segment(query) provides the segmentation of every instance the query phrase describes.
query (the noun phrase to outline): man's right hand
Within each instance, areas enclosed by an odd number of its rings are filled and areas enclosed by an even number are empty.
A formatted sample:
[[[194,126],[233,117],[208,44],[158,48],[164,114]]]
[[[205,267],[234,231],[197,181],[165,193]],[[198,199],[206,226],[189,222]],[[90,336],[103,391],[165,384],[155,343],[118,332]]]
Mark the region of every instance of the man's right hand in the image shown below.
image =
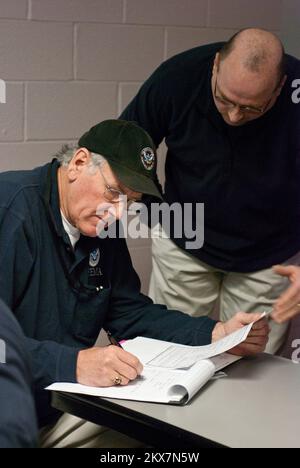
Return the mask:
[[[113,386],[116,378],[121,376],[121,385],[127,385],[131,381],[137,378],[137,376],[141,374],[143,367],[137,357],[119,347],[110,345],[105,347],[96,347],[80,351],[78,355],[77,364],[77,382],[84,385],[93,386],[99,386],[104,387]]]

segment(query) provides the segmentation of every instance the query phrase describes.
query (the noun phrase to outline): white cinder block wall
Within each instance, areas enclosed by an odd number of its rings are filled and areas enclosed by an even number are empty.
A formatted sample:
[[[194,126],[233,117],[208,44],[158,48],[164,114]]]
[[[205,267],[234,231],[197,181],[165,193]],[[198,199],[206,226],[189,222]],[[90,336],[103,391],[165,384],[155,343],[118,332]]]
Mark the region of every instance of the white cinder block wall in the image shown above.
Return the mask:
[[[281,28],[283,4],[288,2],[293,19],[300,0],[185,0],[0,0],[0,78],[6,82],[6,103],[0,103],[0,171],[32,167],[47,162],[63,142],[73,142],[90,126],[104,119],[117,117],[119,113],[134,95],[143,81],[163,60],[183,50],[205,43],[227,39],[240,28],[250,26],[264,27],[279,32]],[[147,290],[150,268],[150,251],[148,241],[129,241],[134,263],[143,281],[143,290]],[[285,37],[288,37],[289,19],[285,15]]]

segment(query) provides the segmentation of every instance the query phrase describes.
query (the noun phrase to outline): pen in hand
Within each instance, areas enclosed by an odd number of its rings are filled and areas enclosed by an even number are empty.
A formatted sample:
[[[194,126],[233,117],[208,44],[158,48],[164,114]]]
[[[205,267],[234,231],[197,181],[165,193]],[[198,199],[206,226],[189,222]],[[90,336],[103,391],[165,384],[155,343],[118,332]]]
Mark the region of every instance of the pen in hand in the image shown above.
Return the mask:
[[[135,369],[137,375],[136,376],[134,379],[130,378],[128,378],[128,383],[130,380],[134,380],[140,378],[141,378],[141,374],[143,370],[143,366],[141,362],[138,359],[137,364],[132,364],[129,360],[128,365],[129,365]],[[120,343],[112,336],[111,332],[107,331],[106,331],[108,339],[109,339],[111,345],[117,346],[118,347],[122,349],[124,349]]]
[[[121,345],[112,335],[109,331],[107,331],[107,335],[109,340],[112,346],[113,345],[119,347],[123,349]]]

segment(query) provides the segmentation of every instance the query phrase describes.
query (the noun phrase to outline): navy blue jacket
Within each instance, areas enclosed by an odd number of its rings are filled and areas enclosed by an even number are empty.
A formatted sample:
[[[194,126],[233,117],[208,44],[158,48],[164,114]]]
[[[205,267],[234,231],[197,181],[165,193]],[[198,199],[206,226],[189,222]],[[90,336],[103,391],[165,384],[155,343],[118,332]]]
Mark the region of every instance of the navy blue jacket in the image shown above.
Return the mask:
[[[20,327],[11,312],[0,299],[0,411],[0,448],[9,448],[34,447],[37,442],[37,426],[34,401],[31,387],[32,383],[30,363],[30,357],[27,351],[25,339]]]
[[[41,426],[51,421],[54,414],[49,404],[49,393],[42,388],[56,381],[76,382],[76,363],[79,350],[93,346],[102,326],[118,338],[128,339],[140,335],[194,345],[208,344],[211,340],[211,335],[215,322],[207,318],[192,318],[178,311],[169,311],[163,306],[153,304],[151,300],[140,293],[140,282],[133,268],[125,239],[105,239],[81,237],[73,251],[68,237],[63,228],[60,214],[57,181],[57,161],[31,171],[0,173],[0,294],[13,311],[27,338],[27,346],[32,356],[37,409]],[[95,267],[96,252],[100,253],[100,263]]]
[[[214,103],[211,87],[212,68],[215,55],[223,44],[219,43],[195,48],[180,54],[164,62],[144,84],[136,96],[122,114],[120,118],[135,121],[149,132],[157,146],[165,139],[167,146],[165,196],[167,203],[190,203],[194,206],[202,201],[205,205],[204,244],[202,248],[188,251],[189,253],[212,266],[228,271],[247,272],[268,268],[287,259],[300,250],[300,116],[299,89],[300,61],[287,55],[287,81],[274,107],[261,117],[240,127],[234,127],[225,123]],[[178,239],[172,234],[174,242],[186,251],[186,237]]]

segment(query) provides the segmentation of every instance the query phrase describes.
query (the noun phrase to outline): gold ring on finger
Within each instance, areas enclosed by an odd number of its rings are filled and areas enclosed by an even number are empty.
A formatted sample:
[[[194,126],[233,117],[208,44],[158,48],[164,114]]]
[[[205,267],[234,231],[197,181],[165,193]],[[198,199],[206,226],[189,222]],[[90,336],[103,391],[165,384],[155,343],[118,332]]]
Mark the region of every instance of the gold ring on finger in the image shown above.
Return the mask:
[[[122,381],[122,379],[120,375],[119,375],[115,377],[113,381],[114,383],[114,385],[121,385]]]

